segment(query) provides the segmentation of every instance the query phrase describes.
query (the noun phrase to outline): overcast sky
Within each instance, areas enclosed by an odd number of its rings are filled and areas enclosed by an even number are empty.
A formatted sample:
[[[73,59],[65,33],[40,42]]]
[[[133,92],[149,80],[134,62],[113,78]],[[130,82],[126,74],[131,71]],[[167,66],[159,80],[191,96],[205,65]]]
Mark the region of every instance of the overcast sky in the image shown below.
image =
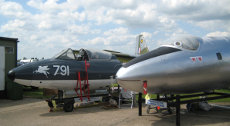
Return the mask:
[[[27,57],[27,58],[36,57],[40,58],[42,57],[49,58],[64,49],[69,48],[77,49],[84,48],[105,49],[109,49],[134,55],[135,51],[136,36],[139,34],[143,34],[150,49],[151,50],[164,43],[171,38],[180,34],[188,34],[200,37],[213,36],[230,35],[230,0],[12,0],[8,1],[4,0],[0,0],[0,36],[7,37],[18,38],[20,42],[18,44],[18,58]]]

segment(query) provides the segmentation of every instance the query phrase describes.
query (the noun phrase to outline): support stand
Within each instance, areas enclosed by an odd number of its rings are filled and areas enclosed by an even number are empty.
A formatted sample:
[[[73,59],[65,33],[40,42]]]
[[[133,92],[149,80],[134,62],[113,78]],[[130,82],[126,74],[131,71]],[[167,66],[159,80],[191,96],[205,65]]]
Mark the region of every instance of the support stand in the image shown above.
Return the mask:
[[[142,116],[142,93],[139,93],[138,103],[139,105],[138,104],[139,108],[139,116]]]
[[[121,103],[121,94],[120,85],[118,85],[118,92],[119,98],[118,103],[120,109],[121,107],[120,108]]]
[[[63,99],[63,91],[62,90],[58,90],[58,99],[61,100]]]
[[[176,95],[176,126],[180,126],[180,96],[178,95]]]

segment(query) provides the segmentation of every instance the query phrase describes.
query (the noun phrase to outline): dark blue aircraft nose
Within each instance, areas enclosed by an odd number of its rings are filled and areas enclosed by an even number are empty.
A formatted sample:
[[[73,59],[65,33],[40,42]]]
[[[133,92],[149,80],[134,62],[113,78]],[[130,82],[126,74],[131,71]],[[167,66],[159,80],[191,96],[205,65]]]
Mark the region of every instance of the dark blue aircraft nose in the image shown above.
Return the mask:
[[[8,73],[8,78],[12,80],[13,82],[15,78],[15,74],[14,70],[10,70]]]

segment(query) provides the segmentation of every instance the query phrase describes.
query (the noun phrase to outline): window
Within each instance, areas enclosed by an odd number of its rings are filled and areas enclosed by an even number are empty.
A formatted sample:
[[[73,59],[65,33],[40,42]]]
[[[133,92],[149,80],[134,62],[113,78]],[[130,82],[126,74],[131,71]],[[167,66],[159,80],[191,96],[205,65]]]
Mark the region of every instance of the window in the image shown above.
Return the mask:
[[[5,53],[8,54],[13,54],[14,52],[14,48],[12,47],[5,47]]]

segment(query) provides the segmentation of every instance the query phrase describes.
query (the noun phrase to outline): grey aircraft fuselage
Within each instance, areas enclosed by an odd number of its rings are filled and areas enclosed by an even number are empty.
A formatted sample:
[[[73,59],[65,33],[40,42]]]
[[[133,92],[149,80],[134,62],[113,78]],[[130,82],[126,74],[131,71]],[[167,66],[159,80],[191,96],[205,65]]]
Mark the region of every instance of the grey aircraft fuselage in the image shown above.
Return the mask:
[[[89,50],[84,50],[82,55],[76,57],[71,49],[69,49],[55,57],[50,59],[40,61],[27,64],[17,67],[9,71],[8,76],[12,80],[17,83],[28,86],[32,86],[51,89],[66,90],[72,90],[76,88],[78,77],[78,72],[82,73],[81,74],[82,85],[84,83],[83,79],[86,75],[85,74],[85,58],[82,57],[87,54],[87,62],[88,66],[87,68],[89,84],[90,90],[104,89],[111,84],[115,82],[115,79],[110,77],[112,76],[115,77],[116,73],[121,66],[121,62],[114,56],[108,53],[104,52],[92,52]]]
[[[156,49],[138,57],[132,60],[119,69],[116,75],[118,83],[124,88],[135,91],[139,92],[143,92],[143,82],[146,81],[147,83],[147,89],[148,93],[173,94],[188,93],[208,91],[210,90],[217,89],[230,88],[230,37],[209,37],[201,38],[189,36],[190,37],[180,38],[175,40],[173,44],[169,45],[162,46]]]

